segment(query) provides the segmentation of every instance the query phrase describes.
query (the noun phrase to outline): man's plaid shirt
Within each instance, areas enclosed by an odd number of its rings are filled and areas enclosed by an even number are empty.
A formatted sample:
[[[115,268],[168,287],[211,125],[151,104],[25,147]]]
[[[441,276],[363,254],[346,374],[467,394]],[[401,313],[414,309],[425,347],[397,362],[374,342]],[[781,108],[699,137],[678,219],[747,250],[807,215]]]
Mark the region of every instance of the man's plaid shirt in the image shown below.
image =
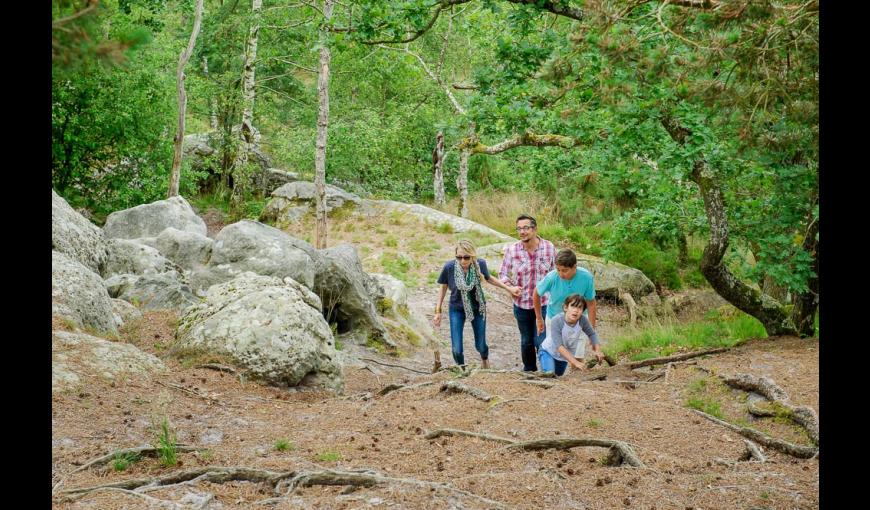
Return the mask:
[[[531,256],[525,249],[521,240],[507,247],[499,273],[499,279],[506,284],[516,285],[522,288],[522,295],[518,298],[514,298],[515,304],[520,308],[528,310],[533,309],[533,295],[537,283],[544,278],[548,272],[555,269],[555,248],[551,242],[538,237],[540,243]],[[541,301],[542,305],[547,305],[549,296],[542,296]]]

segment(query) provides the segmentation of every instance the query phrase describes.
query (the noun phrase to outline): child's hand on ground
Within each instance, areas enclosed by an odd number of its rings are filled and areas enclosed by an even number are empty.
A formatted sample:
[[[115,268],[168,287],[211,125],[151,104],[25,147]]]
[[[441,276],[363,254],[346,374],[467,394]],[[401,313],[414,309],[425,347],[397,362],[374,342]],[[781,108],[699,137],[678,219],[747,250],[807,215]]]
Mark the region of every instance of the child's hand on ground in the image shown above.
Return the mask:
[[[585,364],[582,360],[578,360],[571,364],[575,367],[574,368],[580,371],[584,371],[588,369],[587,368]]]

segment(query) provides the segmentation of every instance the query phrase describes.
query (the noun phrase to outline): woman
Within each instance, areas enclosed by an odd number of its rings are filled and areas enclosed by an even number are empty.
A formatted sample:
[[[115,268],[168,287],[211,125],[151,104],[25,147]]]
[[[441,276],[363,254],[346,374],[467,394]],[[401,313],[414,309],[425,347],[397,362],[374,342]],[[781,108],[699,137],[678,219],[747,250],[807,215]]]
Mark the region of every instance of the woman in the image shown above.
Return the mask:
[[[435,310],[434,325],[439,328],[441,321],[442,303],[448,289],[450,289],[449,313],[452,353],[454,361],[459,365],[464,365],[463,342],[463,329],[466,320],[469,316],[475,340],[475,347],[481,357],[483,368],[489,368],[488,349],[485,336],[486,314],[486,301],[482,286],[484,280],[495,286],[503,289],[513,296],[522,291],[518,288],[510,288],[497,279],[491,277],[485,261],[477,258],[475,245],[469,240],[460,240],[455,249],[455,259],[446,263],[437,281],[441,286]]]

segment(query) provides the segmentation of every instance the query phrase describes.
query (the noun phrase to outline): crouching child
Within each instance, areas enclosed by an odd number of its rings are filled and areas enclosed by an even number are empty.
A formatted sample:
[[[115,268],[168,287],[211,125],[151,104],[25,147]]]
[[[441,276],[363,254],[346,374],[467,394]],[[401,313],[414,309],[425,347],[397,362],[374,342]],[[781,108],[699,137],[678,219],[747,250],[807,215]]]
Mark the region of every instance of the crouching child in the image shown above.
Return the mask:
[[[584,361],[587,335],[594,353],[599,362],[603,359],[597,334],[588,319],[583,314],[586,307],[586,300],[578,294],[573,294],[565,298],[561,313],[552,318],[549,325],[550,329],[546,338],[542,344],[538,354],[540,365],[542,372],[555,372],[556,377],[564,374],[568,364],[579,370],[586,370]]]

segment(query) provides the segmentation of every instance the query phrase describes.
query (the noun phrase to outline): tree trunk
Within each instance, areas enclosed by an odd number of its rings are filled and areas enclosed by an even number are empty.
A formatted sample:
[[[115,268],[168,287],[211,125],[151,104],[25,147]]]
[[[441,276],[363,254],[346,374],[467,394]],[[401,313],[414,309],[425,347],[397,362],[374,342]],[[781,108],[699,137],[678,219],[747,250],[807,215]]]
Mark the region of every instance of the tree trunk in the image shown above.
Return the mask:
[[[763,325],[769,335],[798,334],[784,307],[769,296],[750,287],[739,280],[729,271],[723,262],[723,258],[728,246],[729,236],[725,205],[722,194],[713,172],[705,162],[696,162],[691,177],[698,184],[704,201],[706,214],[710,228],[710,238],[701,258],[701,271],[716,292],[734,306],[758,319]]]
[[[213,97],[209,95],[208,101],[208,105],[210,122],[210,126],[211,130],[218,130],[218,119]],[[208,81],[209,75],[208,64],[208,60],[206,56],[204,56],[202,62],[202,68],[204,76]]]
[[[249,178],[246,167],[249,159],[249,155],[254,145],[253,116],[253,110],[255,98],[255,65],[257,50],[260,12],[262,7],[262,0],[252,0],[252,19],[243,66],[242,97],[243,109],[240,130],[240,143],[238,153],[234,167],[237,176],[234,180],[234,186],[232,192],[232,203],[234,208],[240,205],[244,197]]]
[[[468,197],[467,182],[468,166],[468,162],[470,151],[466,149],[461,149],[460,153],[459,172],[457,178],[457,186],[459,193],[459,198],[458,211],[461,217],[466,218],[468,215],[467,201]]]
[[[433,152],[434,174],[434,195],[436,204],[443,205],[445,202],[443,174],[443,167],[445,151],[444,148],[443,132],[439,131],[436,137],[436,146]]]
[[[320,54],[318,78],[318,89],[319,107],[317,125],[315,162],[315,193],[316,215],[315,230],[316,248],[321,249],[326,248],[327,240],[327,220],[325,198],[325,183],[326,161],[327,132],[329,117],[329,88],[330,60],[331,56],[328,42],[328,30],[326,26],[330,21],[333,9],[333,0],[323,0],[324,27],[320,33]]]
[[[810,212],[809,224],[802,248],[813,256],[813,264],[812,269],[815,275],[808,281],[808,290],[795,296],[791,319],[801,337],[813,336],[815,332],[814,321],[819,302],[819,264],[818,260],[819,246],[818,236],[819,230],[819,222],[812,218],[812,212]]]
[[[168,193],[168,197],[178,196],[179,191],[180,175],[180,171],[182,156],[182,150],[185,126],[186,104],[187,99],[184,84],[184,68],[192,53],[200,28],[203,9],[203,0],[197,0],[195,11],[195,16],[193,29],[187,46],[180,55],[176,73],[178,98],[178,126],[174,141],[174,155],[171,169]]]

